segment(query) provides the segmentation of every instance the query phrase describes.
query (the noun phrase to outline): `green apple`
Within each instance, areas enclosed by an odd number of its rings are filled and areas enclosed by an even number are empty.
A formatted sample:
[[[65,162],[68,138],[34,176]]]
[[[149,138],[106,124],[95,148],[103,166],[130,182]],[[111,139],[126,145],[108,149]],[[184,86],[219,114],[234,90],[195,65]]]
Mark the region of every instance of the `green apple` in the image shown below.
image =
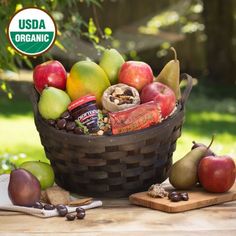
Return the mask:
[[[40,99],[38,105],[39,112],[43,118],[48,119],[55,119],[59,118],[61,114],[65,111],[66,111],[68,106],[71,101],[67,93],[62,90],[52,87],[48,87],[44,89],[40,97]]]
[[[121,67],[125,61],[124,60],[120,53],[115,49],[106,49],[103,54],[100,61],[99,65],[100,65],[107,75],[109,79],[111,84],[115,84],[118,83],[118,74]]]
[[[37,178],[40,183],[42,191],[43,190],[47,188],[50,187],[54,184],[55,175],[54,177],[54,172],[52,168],[48,163],[37,161],[29,161],[21,164],[19,168],[22,168],[30,172]]]

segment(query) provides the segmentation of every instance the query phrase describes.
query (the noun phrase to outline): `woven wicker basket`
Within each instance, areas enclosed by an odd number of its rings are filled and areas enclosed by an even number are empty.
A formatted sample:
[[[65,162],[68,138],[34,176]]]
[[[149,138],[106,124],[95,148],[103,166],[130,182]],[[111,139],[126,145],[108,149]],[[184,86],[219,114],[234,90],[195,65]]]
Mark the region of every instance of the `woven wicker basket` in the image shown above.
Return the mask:
[[[131,193],[139,191],[146,190],[152,183],[160,183],[167,178],[169,169],[172,164],[172,155],[176,148],[176,141],[181,134],[181,130],[184,118],[185,103],[190,93],[192,86],[192,78],[186,74],[182,74],[181,79],[187,80],[187,85],[182,94],[182,97],[174,114],[160,124],[138,131],[130,132],[125,134],[112,136],[98,136],[78,135],[58,130],[50,126],[43,120],[38,111],[37,104],[39,96],[33,88],[32,99],[35,123],[41,139],[47,157],[50,161],[55,173],[55,180],[58,185],[72,192],[93,196],[106,197],[116,197],[127,196]]]

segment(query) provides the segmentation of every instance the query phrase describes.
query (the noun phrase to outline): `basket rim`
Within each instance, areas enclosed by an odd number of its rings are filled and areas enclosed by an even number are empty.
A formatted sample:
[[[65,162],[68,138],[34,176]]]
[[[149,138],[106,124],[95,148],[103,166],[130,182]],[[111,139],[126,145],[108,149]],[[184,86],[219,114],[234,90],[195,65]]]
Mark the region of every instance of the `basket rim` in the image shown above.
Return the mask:
[[[188,82],[187,86],[182,95],[182,99],[177,103],[176,109],[173,114],[166,119],[165,118],[162,122],[144,129],[133,131],[115,135],[101,135],[103,136],[95,135],[80,135],[59,130],[47,124],[45,120],[43,119],[39,113],[37,104],[38,102],[39,95],[33,85],[32,88],[31,99],[32,101],[35,120],[35,123],[39,122],[39,123],[45,127],[42,128],[47,129],[47,131],[57,136],[61,136],[61,135],[78,140],[82,140],[91,143],[89,142],[98,141],[111,143],[115,142],[112,140],[117,140],[129,137],[133,138],[135,134],[137,139],[138,136],[146,136],[151,134],[149,133],[155,133],[159,131],[164,129],[166,127],[171,126],[174,121],[180,116],[184,116],[185,107],[185,103],[191,90],[192,86],[192,77],[186,74],[181,75],[183,81],[183,79],[184,79],[188,81]]]
[[[166,126],[170,126],[168,125],[168,121],[172,121],[178,114],[179,113],[181,112],[182,108],[180,104],[178,104],[174,113],[166,119],[161,122],[143,129],[132,131],[127,132],[119,134],[105,135],[100,135],[102,136],[96,135],[85,135],[85,134],[79,135],[81,136],[84,138],[87,138],[92,137],[90,138],[95,139],[102,138],[100,139],[107,137],[123,137],[132,136],[136,134],[142,133],[146,132],[145,131],[149,133],[149,131],[155,128],[155,130],[161,129],[162,128]],[[75,136],[79,136],[78,134],[71,133],[67,133],[67,134]],[[64,131],[58,130],[54,128],[54,129],[63,133],[65,133]],[[53,130],[53,127],[49,127],[52,128]],[[47,123],[44,121],[43,121],[43,122]]]
[[[135,139],[138,139],[138,136],[143,137],[153,136],[150,134],[162,131],[166,128],[164,127],[172,126],[172,124],[179,116],[183,115],[184,111],[182,108],[181,104],[179,104],[176,110],[171,116],[164,120],[162,122],[144,129],[140,130],[132,131],[125,133],[114,135],[101,135],[103,136],[95,135],[80,135],[72,133],[69,133],[61,130],[57,130],[57,129],[47,124],[40,115],[39,112],[36,116],[36,118],[40,123],[40,124],[44,126],[43,128],[53,135],[58,137],[62,135],[64,137],[68,137],[68,139],[82,140],[89,143],[93,143],[94,141],[98,142],[102,142],[113,143],[120,139],[121,140],[124,138],[130,138],[131,141],[136,135]]]

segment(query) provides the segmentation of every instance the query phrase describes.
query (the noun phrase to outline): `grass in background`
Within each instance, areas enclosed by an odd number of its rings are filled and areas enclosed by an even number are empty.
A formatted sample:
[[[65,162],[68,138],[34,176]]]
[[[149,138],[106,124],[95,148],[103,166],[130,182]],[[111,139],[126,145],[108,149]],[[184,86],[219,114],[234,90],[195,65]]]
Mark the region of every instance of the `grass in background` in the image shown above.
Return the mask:
[[[190,96],[186,110],[186,120],[182,132],[182,136],[178,139],[177,148],[174,154],[174,161],[184,156],[191,148],[193,140],[207,144],[209,143],[213,133],[216,133],[216,137],[212,149],[219,155],[227,154],[235,158],[236,154],[236,98],[223,98],[219,99],[216,97],[211,98],[203,96],[201,92],[193,92]],[[14,163],[17,167],[21,163],[27,160],[36,160],[47,161],[43,148],[41,145],[38,133],[34,124],[32,109],[30,101],[23,97],[16,97],[9,101],[6,97],[0,97],[0,173],[8,172],[9,170],[10,163]]]
[[[9,171],[10,163],[13,163],[17,166],[21,164],[22,162],[30,160],[35,160],[48,161],[45,156],[44,151],[41,145],[38,133],[34,124],[32,109],[30,101],[25,98],[17,97],[10,100],[3,96],[1,96],[0,99],[0,174]]]
[[[178,141],[177,149],[174,155],[174,159],[178,159],[182,157],[184,153],[188,152],[192,145],[192,141],[200,142],[208,145],[210,142],[212,134],[216,134],[214,143],[211,148],[216,154],[221,155],[228,155],[236,159],[236,115],[236,99],[230,98],[225,98],[220,100],[215,98],[213,99],[197,94],[192,94],[187,105],[186,120],[183,129],[181,138]]]

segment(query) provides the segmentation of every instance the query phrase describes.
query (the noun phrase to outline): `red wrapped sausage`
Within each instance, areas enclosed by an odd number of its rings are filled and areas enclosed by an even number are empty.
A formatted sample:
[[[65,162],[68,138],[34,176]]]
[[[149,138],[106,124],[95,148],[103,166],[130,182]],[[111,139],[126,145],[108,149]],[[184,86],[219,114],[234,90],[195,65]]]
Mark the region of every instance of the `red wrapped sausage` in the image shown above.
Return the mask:
[[[137,130],[143,129],[161,122],[161,113],[158,104],[152,101],[151,102],[145,103],[132,108],[117,112],[109,113],[110,120],[113,134],[119,134]]]

